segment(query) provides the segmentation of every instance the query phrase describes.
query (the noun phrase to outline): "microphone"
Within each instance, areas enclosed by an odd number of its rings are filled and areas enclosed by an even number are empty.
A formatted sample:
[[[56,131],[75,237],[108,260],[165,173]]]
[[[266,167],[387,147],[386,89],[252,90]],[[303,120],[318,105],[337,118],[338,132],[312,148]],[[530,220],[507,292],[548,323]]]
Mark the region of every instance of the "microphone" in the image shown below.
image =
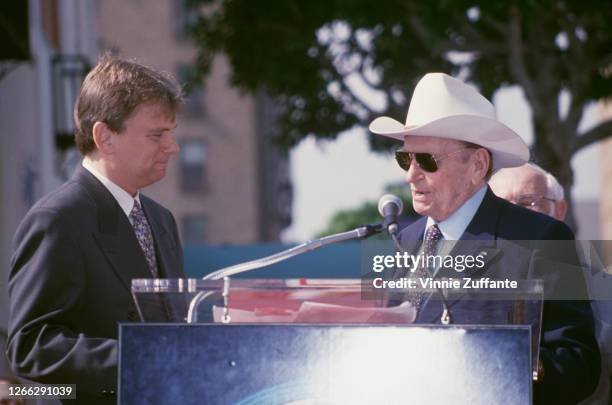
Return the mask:
[[[397,237],[398,227],[397,220],[403,209],[403,204],[400,198],[391,194],[386,194],[379,199],[378,206],[378,211],[384,218],[382,226],[387,229],[394,242],[398,252],[406,252],[406,250],[401,246]],[[445,295],[440,287],[436,286],[436,288],[442,299],[443,311],[441,317],[441,323],[448,326],[452,321],[450,309]]]
[[[400,198],[394,195],[390,194],[385,194],[379,199],[378,206],[378,211],[384,218],[383,226],[385,227],[392,236],[396,236],[398,232],[398,218],[401,213],[403,209],[403,204]]]

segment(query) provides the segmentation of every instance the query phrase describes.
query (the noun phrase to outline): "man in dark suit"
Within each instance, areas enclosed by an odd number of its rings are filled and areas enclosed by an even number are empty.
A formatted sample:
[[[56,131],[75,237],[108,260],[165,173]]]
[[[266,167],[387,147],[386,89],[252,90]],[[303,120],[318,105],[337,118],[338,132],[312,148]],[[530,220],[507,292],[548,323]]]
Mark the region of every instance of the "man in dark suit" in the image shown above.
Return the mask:
[[[600,374],[599,355],[594,334],[592,314],[588,302],[578,301],[587,297],[575,250],[567,247],[574,238],[571,230],[563,223],[547,216],[510,203],[494,195],[486,184],[493,171],[501,168],[521,166],[530,158],[528,148],[519,136],[496,119],[492,104],[470,86],[445,74],[435,73],[427,75],[418,83],[413,95],[405,124],[388,117],[377,118],[370,126],[371,132],[403,141],[404,149],[396,153],[397,162],[406,172],[406,181],[410,185],[414,209],[422,218],[401,231],[400,239],[404,249],[411,253],[483,256],[484,265],[473,267],[460,274],[452,268],[422,269],[424,277],[461,277],[519,280],[534,278],[543,279],[546,293],[540,349],[540,380],[534,386],[534,403],[575,403],[589,395],[594,389]],[[448,303],[453,323],[489,323],[496,310],[486,306],[485,302],[458,299]],[[417,322],[426,323],[441,322],[442,303],[431,296],[416,295],[414,302],[418,309]]]
[[[502,169],[494,174],[488,183],[495,195],[513,203],[541,213],[547,214],[560,221],[564,221],[567,209],[563,189],[555,177],[531,162],[519,167]],[[599,260],[597,251],[589,241],[582,241],[578,249],[578,256],[585,272],[585,279],[595,319],[595,327],[601,355],[602,374],[596,392],[590,397],[585,400],[585,404],[597,403],[604,404],[612,403],[612,398],[609,391],[612,380],[610,369],[612,362],[612,331],[610,327],[612,320],[612,301],[606,299],[612,293],[612,276],[604,271],[604,264]]]
[[[179,150],[174,135],[176,110],[182,101],[180,89],[170,78],[139,64],[106,55],[86,77],[75,107],[76,143],[84,159],[70,180],[35,204],[23,220],[15,234],[9,281],[10,302],[8,356],[14,372],[21,378],[43,383],[76,384],[77,399],[82,403],[113,403],[117,384],[117,346],[118,322],[138,321],[138,313],[130,292],[131,279],[162,277],[182,277],[183,257],[175,220],[168,210],[140,193],[139,190],[163,178],[170,158]]]

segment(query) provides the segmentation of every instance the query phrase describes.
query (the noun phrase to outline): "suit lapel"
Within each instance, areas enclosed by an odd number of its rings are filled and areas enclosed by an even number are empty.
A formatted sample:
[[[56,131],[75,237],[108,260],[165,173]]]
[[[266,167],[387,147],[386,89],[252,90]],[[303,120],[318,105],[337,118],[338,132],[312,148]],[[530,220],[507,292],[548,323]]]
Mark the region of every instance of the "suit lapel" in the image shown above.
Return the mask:
[[[127,290],[131,292],[131,280],[137,278],[150,278],[151,274],[148,269],[144,255],[136,238],[131,224],[115,199],[105,186],[83,167],[78,167],[74,176],[75,181],[84,186],[96,204],[99,231],[93,235],[100,248],[110,263],[110,268],[121,281]]]
[[[426,219],[424,216],[403,230],[400,235],[400,243],[403,249],[410,254],[414,254],[416,255],[422,243],[426,223]],[[396,268],[393,273],[393,279],[397,279],[407,276],[407,269],[403,268]]]
[[[486,271],[492,262],[502,251],[497,247],[496,232],[500,214],[500,209],[495,196],[489,188],[488,188],[484,198],[474,217],[468,225],[460,240],[457,241],[450,254],[452,256],[461,255],[482,256],[484,264],[481,268],[475,267],[459,273],[452,269],[440,269],[436,275],[436,278],[455,278],[459,277],[462,281],[463,277],[476,278],[481,277]],[[452,299],[447,301],[452,313],[452,307],[464,298],[467,293],[455,295]],[[428,322],[435,322],[442,314],[442,309],[439,309],[431,319],[428,315],[426,318]],[[428,300],[424,306],[430,301]]]
[[[483,256],[484,266],[480,268],[475,267],[461,274],[467,277],[477,276],[485,271],[491,261],[499,252],[496,241],[496,230],[500,214],[500,210],[495,197],[489,187],[480,206],[461,237],[457,242],[451,251],[451,255],[462,255]]]

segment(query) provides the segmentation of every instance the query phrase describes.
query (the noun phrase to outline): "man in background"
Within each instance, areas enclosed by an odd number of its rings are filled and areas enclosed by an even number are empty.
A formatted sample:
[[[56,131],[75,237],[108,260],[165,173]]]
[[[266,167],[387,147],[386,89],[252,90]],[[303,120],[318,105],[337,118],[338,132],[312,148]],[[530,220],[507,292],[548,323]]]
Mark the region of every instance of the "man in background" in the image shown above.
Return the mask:
[[[42,383],[76,384],[77,403],[116,403],[118,346],[118,323],[139,320],[130,291],[132,279],[162,277],[174,278],[183,276],[183,256],[174,218],[168,210],[139,191],[165,177],[170,158],[179,150],[174,138],[176,112],[182,101],[180,89],[171,78],[139,64],[106,54],[84,80],[74,111],[77,130],[75,137],[76,145],[84,158],[71,179],[36,203],[22,221],[15,234],[9,276],[9,336],[7,352],[12,369],[18,377]]]
[[[548,215],[560,221],[564,221],[567,211],[567,203],[565,202],[563,189],[555,177],[537,165],[532,163],[528,163],[522,166],[510,168],[504,168],[497,171],[490,179],[489,185],[494,193],[498,196],[517,205]]]
[[[519,167],[501,169],[492,176],[489,185],[496,195],[513,203],[553,217],[561,221],[565,219],[567,208],[562,187],[554,176],[535,164],[528,163]],[[585,277],[590,295],[593,299],[592,306],[596,320],[597,337],[600,347],[602,359],[602,375],[595,394],[587,399],[585,403],[594,404],[605,404],[612,403],[612,396],[610,396],[610,388],[612,381],[612,372],[609,367],[612,363],[612,327],[610,323],[612,318],[612,302],[604,298],[612,297],[612,277],[604,271],[596,250],[591,246],[589,241],[580,241],[582,245],[578,252],[581,260],[585,267]],[[588,257],[584,252],[589,252]]]

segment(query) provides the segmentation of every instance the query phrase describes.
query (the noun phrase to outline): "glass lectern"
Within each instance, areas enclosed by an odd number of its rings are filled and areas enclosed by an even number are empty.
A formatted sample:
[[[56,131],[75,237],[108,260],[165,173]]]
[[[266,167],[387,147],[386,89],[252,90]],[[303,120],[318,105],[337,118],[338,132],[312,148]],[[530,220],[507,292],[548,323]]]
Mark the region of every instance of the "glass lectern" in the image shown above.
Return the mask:
[[[133,281],[132,290],[142,322],[120,326],[120,375],[119,400],[124,403],[302,404],[445,403],[487,404],[494,403],[530,403],[533,371],[537,366],[542,307],[542,284],[536,281],[525,284],[510,294],[458,290],[433,292],[428,305],[436,309],[436,293],[443,294],[456,322],[449,325],[415,323],[417,310],[397,293],[391,301],[383,294],[373,297],[365,292],[362,280],[298,279],[267,280],[253,279],[204,281],[197,279],[145,279]]]

